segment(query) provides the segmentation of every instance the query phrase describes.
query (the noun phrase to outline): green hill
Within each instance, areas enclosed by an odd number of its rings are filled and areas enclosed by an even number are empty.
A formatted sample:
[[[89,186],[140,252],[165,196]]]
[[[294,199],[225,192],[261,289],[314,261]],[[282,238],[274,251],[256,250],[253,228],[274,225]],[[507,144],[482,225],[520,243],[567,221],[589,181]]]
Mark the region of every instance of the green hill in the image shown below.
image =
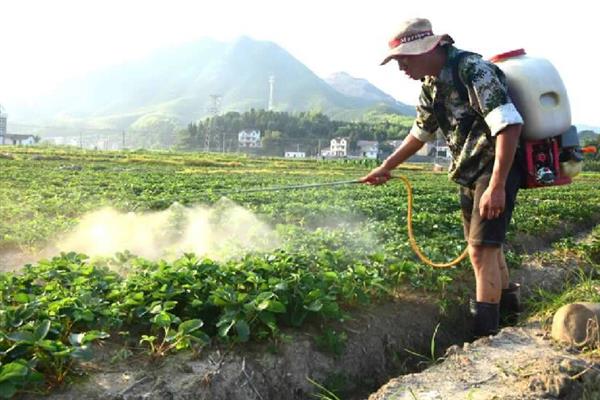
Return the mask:
[[[274,110],[291,112],[308,111],[320,111],[335,119],[360,119],[367,111],[378,111],[402,114],[410,113],[410,108],[375,88],[365,95],[347,94],[339,84],[335,88],[316,75],[297,59],[273,42],[257,41],[247,37],[242,37],[231,43],[224,43],[209,39],[158,51],[143,59],[104,69],[66,84],[48,98],[39,102],[29,113],[17,112],[21,120],[33,123],[43,120],[46,124],[115,129],[143,129],[145,121],[163,120],[171,124],[183,125],[210,115],[211,95],[220,95],[220,112],[268,108],[269,77],[274,76]]]

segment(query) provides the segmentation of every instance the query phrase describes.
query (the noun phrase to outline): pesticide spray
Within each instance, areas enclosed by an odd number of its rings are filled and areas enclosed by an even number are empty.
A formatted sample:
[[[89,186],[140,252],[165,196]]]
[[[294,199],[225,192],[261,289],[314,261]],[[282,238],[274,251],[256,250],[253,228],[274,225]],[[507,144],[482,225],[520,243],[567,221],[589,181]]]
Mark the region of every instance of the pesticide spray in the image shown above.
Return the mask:
[[[171,260],[181,257],[185,253],[194,253],[198,256],[223,261],[253,251],[269,251],[279,246],[279,239],[276,233],[253,213],[229,200],[223,198],[213,205],[188,207],[175,203],[163,211],[143,213],[123,213],[111,208],[105,208],[85,215],[77,227],[55,246],[60,250],[80,252],[90,256],[112,256],[116,253],[125,251],[152,260],[162,259]]]

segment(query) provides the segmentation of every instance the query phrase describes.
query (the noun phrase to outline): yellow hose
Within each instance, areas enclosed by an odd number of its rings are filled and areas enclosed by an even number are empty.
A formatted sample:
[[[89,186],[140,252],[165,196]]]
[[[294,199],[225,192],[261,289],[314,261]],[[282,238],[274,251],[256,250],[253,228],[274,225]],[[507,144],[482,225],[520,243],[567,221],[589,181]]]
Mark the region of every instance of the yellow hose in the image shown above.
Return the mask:
[[[462,254],[452,261],[447,263],[436,263],[432,261],[422,253],[416,241],[413,230],[412,224],[413,198],[412,188],[409,180],[404,176],[398,175],[391,177],[402,180],[406,187],[408,195],[407,214],[407,224],[409,240],[411,247],[422,262],[432,267],[439,268],[448,268],[458,264],[468,256],[468,248],[465,248]]]

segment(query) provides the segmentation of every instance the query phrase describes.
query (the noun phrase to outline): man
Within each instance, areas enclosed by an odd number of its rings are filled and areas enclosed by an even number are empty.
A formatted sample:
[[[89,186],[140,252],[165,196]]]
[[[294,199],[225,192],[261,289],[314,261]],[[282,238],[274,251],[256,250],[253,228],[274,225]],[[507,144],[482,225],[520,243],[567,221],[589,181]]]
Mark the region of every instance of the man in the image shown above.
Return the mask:
[[[518,162],[513,165],[523,120],[509,98],[504,75],[496,66],[484,60],[477,54],[462,51],[453,46],[454,40],[449,35],[434,35],[429,21],[425,19],[412,19],[405,22],[389,43],[389,52],[381,65],[393,60],[397,62],[400,70],[412,79],[423,81],[417,111],[417,116],[409,134],[400,147],[378,167],[361,179],[365,184],[384,184],[391,176],[391,171],[419,150],[426,142],[434,140],[438,131],[443,135],[452,154],[449,177],[460,185],[460,199],[464,228],[470,259],[474,269],[476,282],[476,301],[474,313],[474,336],[479,337],[493,334],[498,331],[500,306],[514,312],[518,311],[518,285],[509,286],[508,272],[502,246],[511,216],[517,191],[522,179]]]

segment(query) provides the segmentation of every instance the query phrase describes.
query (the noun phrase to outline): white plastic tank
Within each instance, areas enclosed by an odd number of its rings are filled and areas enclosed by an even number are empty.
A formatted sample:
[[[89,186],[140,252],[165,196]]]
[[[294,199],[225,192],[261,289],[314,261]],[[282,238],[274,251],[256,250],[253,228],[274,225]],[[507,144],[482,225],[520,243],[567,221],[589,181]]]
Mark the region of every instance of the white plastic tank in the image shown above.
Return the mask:
[[[523,49],[508,52],[500,54],[490,58],[506,75],[510,95],[516,107],[521,114],[524,120],[522,135],[526,140],[538,140],[560,135],[571,127],[571,111],[565,87],[556,68],[547,59],[528,57]]]

